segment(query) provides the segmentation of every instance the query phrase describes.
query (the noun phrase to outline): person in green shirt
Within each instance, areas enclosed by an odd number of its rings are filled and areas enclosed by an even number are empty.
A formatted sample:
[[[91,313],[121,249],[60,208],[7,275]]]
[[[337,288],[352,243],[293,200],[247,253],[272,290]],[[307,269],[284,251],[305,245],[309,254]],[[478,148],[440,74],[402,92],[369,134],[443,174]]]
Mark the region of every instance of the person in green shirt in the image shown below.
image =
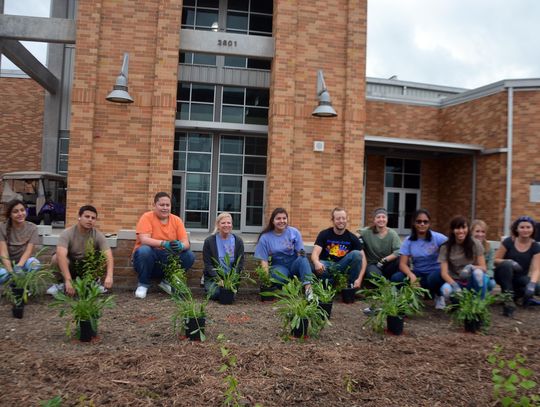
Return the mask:
[[[401,244],[401,240],[398,234],[393,230],[387,226],[388,222],[388,215],[385,208],[377,208],[374,212],[373,225],[362,229],[359,232],[363,241],[367,262],[366,278],[368,281],[375,275],[383,276],[388,279],[392,279],[392,275],[399,271],[399,252]]]

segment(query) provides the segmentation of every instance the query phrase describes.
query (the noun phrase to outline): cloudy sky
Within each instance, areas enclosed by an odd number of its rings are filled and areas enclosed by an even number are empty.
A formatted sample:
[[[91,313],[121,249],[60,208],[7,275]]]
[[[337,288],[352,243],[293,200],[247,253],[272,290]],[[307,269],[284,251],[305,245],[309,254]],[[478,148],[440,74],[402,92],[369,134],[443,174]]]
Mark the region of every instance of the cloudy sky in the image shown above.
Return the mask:
[[[470,88],[481,86],[504,79],[529,78],[540,78],[540,0],[368,0],[368,30],[367,75],[372,77],[387,78],[397,74],[398,79],[434,84]],[[5,13],[47,16],[49,12],[49,0],[5,0]],[[25,43],[42,62],[46,60],[44,46],[34,43]],[[4,57],[3,68],[14,68]]]

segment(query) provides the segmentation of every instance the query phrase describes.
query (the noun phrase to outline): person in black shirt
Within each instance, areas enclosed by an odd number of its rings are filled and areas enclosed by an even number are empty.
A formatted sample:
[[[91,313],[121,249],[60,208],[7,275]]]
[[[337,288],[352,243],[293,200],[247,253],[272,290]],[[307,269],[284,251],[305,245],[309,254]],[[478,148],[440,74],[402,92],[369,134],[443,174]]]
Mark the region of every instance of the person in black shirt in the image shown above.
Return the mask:
[[[356,288],[360,287],[364,277],[367,263],[361,242],[357,236],[352,233],[346,228],[348,220],[346,209],[341,208],[336,208],[332,210],[332,218],[333,226],[320,232],[317,237],[311,256],[315,272],[320,278],[332,280],[331,269],[335,267],[339,272],[346,272],[349,277],[349,286]]]

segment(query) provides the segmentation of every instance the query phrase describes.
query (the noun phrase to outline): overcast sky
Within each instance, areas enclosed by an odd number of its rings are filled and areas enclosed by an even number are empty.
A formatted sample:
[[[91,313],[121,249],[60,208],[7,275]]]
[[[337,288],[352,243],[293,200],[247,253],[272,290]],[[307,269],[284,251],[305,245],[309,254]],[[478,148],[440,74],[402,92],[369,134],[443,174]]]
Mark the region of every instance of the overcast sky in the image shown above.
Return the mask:
[[[504,79],[529,78],[540,78],[540,0],[368,0],[368,29],[367,76],[385,78],[397,75],[398,79],[434,84],[470,88],[478,87]],[[40,16],[49,16],[49,0],[5,0],[5,13]],[[25,43],[43,63],[47,60],[44,46],[34,43]],[[1,67],[12,69],[16,67],[4,58]]]

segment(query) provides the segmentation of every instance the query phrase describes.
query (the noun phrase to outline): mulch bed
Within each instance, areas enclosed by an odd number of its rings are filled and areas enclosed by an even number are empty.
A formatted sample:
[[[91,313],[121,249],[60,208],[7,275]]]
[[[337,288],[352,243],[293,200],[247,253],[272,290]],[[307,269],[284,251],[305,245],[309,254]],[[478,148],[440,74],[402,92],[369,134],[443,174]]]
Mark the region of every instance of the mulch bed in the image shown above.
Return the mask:
[[[502,317],[500,306],[494,306],[492,326],[487,334],[468,334],[453,324],[444,312],[434,310],[429,300],[424,315],[406,320],[404,336],[378,335],[361,326],[367,318],[361,313],[366,304],[360,301],[350,305],[335,301],[330,325],[318,337],[304,341],[283,339],[279,322],[272,302],[261,302],[255,292],[241,292],[233,305],[210,304],[208,308],[207,342],[199,343],[182,339],[173,333],[171,320],[174,304],[165,294],[152,289],[145,300],[134,299],[132,291],[116,290],[116,308],[106,311],[100,323],[97,340],[87,344],[66,338],[64,331],[66,320],[59,317],[57,310],[47,308],[50,298],[35,300],[26,306],[24,319],[12,319],[10,305],[2,301],[0,307],[0,376],[2,380],[0,406],[34,406],[57,395],[62,395],[63,406],[220,406],[224,400],[225,374],[218,371],[223,361],[217,336],[221,333],[227,338],[226,347],[239,359],[232,372],[239,382],[238,388],[243,396],[242,405],[290,406],[495,406],[492,396],[491,367],[485,359],[497,344],[503,346],[505,356],[512,357],[518,352],[527,356],[527,366],[535,371],[534,379],[540,383],[540,308],[517,310],[513,319]]]

